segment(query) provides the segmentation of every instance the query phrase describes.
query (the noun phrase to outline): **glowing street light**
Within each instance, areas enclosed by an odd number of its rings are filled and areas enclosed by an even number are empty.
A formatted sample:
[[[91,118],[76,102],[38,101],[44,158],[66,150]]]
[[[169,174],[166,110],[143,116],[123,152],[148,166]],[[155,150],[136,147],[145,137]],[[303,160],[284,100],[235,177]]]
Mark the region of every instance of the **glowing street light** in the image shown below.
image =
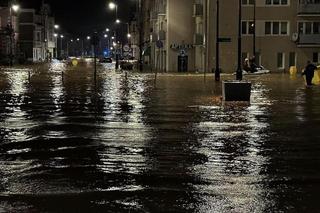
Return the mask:
[[[56,24],[55,26],[54,24],[54,29],[58,30],[60,27],[60,26]]]
[[[20,8],[20,6],[16,4],[13,4],[11,7],[14,12],[18,12]]]
[[[127,36],[127,38],[131,38],[132,37],[130,33],[128,33]]]
[[[77,41],[80,41],[80,38],[77,38]]]
[[[109,9],[113,10],[117,8],[117,4],[113,3],[115,2],[110,2],[109,5]]]
[[[60,35],[60,38],[64,38],[64,35]]]
[[[104,38],[108,38],[108,35],[106,34],[104,34]]]
[[[111,30],[108,28],[106,28],[106,32],[109,32]]]
[[[117,24],[121,23],[120,19],[116,19],[115,23],[116,21],[116,25]]]
[[[54,33],[54,37],[57,38],[58,36],[58,34],[56,33]]]
[[[87,36],[87,40],[90,40],[92,38],[89,36]]]

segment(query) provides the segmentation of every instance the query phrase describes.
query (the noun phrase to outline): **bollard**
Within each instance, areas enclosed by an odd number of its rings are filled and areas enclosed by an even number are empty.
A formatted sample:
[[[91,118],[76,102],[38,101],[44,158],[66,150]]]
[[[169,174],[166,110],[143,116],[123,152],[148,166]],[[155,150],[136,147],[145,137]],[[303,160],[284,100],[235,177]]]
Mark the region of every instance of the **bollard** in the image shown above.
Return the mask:
[[[64,72],[62,70],[61,74],[62,78],[62,83],[64,80]]]
[[[28,71],[28,80],[30,83],[31,79],[31,73],[32,72]]]

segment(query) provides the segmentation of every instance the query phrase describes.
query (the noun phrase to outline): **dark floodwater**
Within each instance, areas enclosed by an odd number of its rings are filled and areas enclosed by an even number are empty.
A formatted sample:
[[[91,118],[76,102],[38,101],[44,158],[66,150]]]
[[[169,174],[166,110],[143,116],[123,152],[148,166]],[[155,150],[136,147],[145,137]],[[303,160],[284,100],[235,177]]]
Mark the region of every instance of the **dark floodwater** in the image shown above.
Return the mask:
[[[288,75],[278,74],[250,77],[254,85],[251,105],[233,104],[223,105],[220,100],[221,88],[208,77],[205,82],[203,76],[166,74],[158,76],[156,86],[153,74],[137,74],[116,72],[105,67],[100,67],[96,87],[93,82],[91,67],[84,65],[74,68],[57,63],[34,67],[29,82],[27,69],[0,70],[0,212],[204,212],[320,212],[320,86],[306,89],[301,78],[290,79]],[[66,72],[62,82],[61,71]]]

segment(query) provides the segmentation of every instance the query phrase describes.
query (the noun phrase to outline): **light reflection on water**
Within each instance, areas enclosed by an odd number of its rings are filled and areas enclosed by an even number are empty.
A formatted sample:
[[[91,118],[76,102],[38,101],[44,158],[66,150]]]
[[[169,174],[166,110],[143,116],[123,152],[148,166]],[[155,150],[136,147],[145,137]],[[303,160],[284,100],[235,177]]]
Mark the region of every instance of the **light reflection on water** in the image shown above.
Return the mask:
[[[155,86],[154,75],[116,72],[108,66],[99,66],[97,83],[93,83],[93,71],[91,65],[87,63],[74,68],[63,63],[55,62],[48,65],[34,67],[29,83],[27,70],[8,70],[0,73],[0,121],[1,127],[0,162],[0,211],[2,206],[8,211],[23,210],[57,212],[57,201],[67,210],[86,212],[117,211],[150,212],[160,209],[176,212],[253,212],[281,211],[285,209],[306,208],[315,209],[313,201],[309,206],[308,200],[298,201],[290,194],[307,192],[312,199],[313,191],[307,187],[297,186],[289,181],[301,181],[303,176],[312,171],[311,165],[319,165],[318,152],[309,152],[313,149],[317,150],[319,145],[310,141],[317,141],[320,136],[313,136],[301,126],[317,126],[320,110],[315,104],[319,99],[319,88],[307,92],[299,78],[289,81],[289,77],[284,75],[270,75],[252,78],[254,85],[251,105],[223,104],[220,97],[221,87],[208,78],[204,81],[201,75],[159,75]],[[303,167],[294,160],[296,148],[304,150],[299,157],[307,163]],[[291,125],[299,125],[301,133],[291,129]],[[308,142],[302,146],[301,142],[305,136]],[[284,203],[278,196],[286,197]],[[317,174],[309,177],[318,179]]]

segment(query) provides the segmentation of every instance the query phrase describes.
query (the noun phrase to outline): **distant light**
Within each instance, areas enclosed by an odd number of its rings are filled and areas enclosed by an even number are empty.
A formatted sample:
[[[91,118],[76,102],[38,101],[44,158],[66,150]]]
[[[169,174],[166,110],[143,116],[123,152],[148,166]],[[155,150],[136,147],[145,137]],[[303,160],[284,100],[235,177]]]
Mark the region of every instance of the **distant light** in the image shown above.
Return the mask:
[[[113,40],[116,38],[113,36],[110,38]]]
[[[77,38],[77,41],[80,41],[80,38]]]
[[[107,38],[109,36],[106,34],[105,33],[104,38]]]
[[[92,38],[89,36],[87,36],[87,40],[90,40]]]
[[[58,25],[54,25],[55,30],[56,29],[59,29],[61,27]]]
[[[110,46],[110,50],[113,50],[115,48],[111,47]]]
[[[109,5],[109,9],[113,10],[116,9],[117,5],[113,2],[110,2]]]
[[[128,38],[131,38],[131,34],[129,32],[127,35]]]
[[[73,42],[75,40],[71,39],[70,41]]]
[[[108,28],[106,28],[106,32],[109,32],[111,30]]]
[[[62,35],[59,36],[62,38],[64,38],[64,36]]]
[[[113,42],[113,46],[116,46],[117,45],[116,42]]]
[[[116,19],[116,23],[118,24],[122,22],[118,19]]]
[[[54,33],[54,37],[58,37],[58,34]]]
[[[14,12],[17,12],[20,8],[20,6],[16,4],[13,4],[11,7]]]

